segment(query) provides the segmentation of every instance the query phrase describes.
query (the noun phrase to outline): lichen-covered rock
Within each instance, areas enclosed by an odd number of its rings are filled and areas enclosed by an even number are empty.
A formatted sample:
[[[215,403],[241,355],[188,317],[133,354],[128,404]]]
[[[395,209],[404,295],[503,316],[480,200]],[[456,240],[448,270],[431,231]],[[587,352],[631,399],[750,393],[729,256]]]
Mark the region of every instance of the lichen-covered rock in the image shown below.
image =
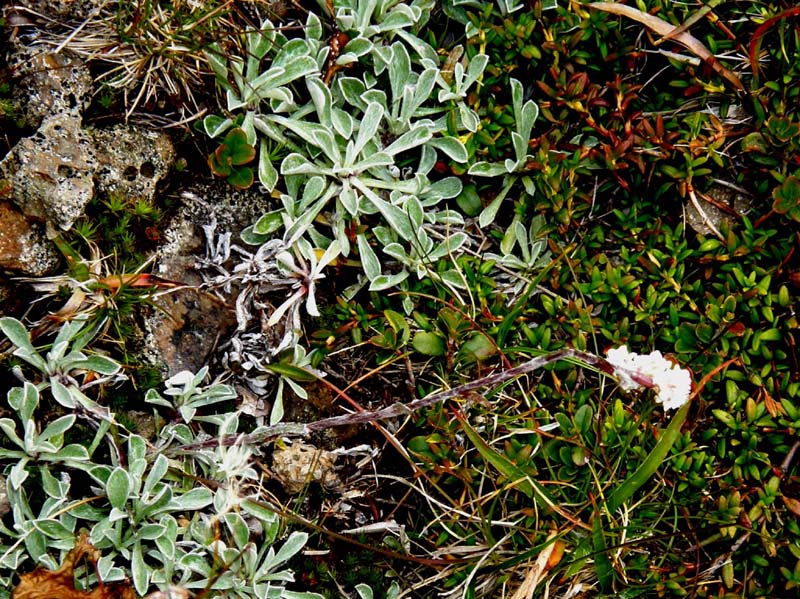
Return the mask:
[[[235,244],[241,230],[269,209],[269,199],[255,191],[237,191],[222,181],[210,184],[198,183],[182,194],[182,207],[162,232],[165,241],[159,249],[153,273],[163,278],[195,287],[160,296],[156,301],[158,308],[144,319],[145,340],[142,358],[149,363],[159,365],[166,376],[171,376],[183,370],[197,371],[209,361],[215,348],[226,341],[237,324],[234,310],[237,288],[229,289],[223,299],[209,289],[197,290],[204,280],[195,265],[209,257],[210,245],[216,246],[222,237]],[[216,222],[216,240],[212,245],[202,228]],[[235,260],[239,255],[234,253],[230,260]]]
[[[163,133],[132,126],[116,126],[109,129],[94,131],[94,137],[98,167],[96,177],[98,190],[109,195],[120,196],[132,201],[143,199],[151,200],[155,195],[157,183],[169,172],[175,158],[175,151],[169,136]]]
[[[0,202],[0,262],[0,270],[12,272],[16,274],[32,276],[41,276],[53,272],[59,264],[59,256],[54,245],[46,239],[43,229],[40,225],[29,223],[22,214],[6,202]]]
[[[145,338],[142,358],[148,362],[159,366],[165,376],[172,376],[183,370],[197,371],[209,361],[212,352],[224,331],[235,326],[235,316],[229,308],[210,294],[198,289],[202,280],[194,268],[194,252],[202,251],[202,239],[196,232],[192,223],[187,221],[165,231],[167,253],[160,251],[162,255],[154,272],[163,278],[190,286],[157,298],[158,309],[151,312],[144,320]]]
[[[45,118],[49,116],[68,114],[78,117],[88,104],[92,87],[92,78],[88,68],[79,58],[62,53],[56,54],[48,52],[42,46],[23,47],[12,56],[12,62],[20,76],[14,87],[15,102],[21,107],[27,125],[34,128],[40,126]]]
[[[0,177],[7,179],[10,183],[12,199],[26,216],[46,220],[57,228],[68,230],[83,213],[85,206],[93,197],[95,188],[93,178],[97,165],[92,138],[81,127],[80,117],[68,114],[62,114],[46,118],[39,129],[33,136],[22,139],[0,163]]]

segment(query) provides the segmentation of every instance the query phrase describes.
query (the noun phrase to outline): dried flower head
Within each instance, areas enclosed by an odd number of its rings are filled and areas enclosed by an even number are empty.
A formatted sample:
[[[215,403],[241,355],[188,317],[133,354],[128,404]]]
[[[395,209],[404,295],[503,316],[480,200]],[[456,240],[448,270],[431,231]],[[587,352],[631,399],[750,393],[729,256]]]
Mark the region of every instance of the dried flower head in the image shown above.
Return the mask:
[[[657,391],[656,400],[664,405],[665,410],[677,409],[689,400],[692,382],[689,371],[678,366],[665,358],[660,351],[654,351],[646,355],[640,355],[629,351],[625,345],[608,351],[607,356],[607,361],[613,368],[623,390],[628,391],[645,388],[653,388]]]

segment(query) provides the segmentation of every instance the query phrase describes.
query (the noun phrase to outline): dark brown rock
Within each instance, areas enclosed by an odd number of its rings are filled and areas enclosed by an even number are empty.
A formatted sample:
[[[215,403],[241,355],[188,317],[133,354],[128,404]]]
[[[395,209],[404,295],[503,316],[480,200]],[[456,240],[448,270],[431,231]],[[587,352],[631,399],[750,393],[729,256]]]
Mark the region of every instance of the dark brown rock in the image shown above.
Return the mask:
[[[42,276],[53,272],[59,263],[59,255],[54,245],[46,239],[42,226],[28,222],[22,214],[7,202],[0,202],[0,270],[10,271],[16,274],[32,276]]]

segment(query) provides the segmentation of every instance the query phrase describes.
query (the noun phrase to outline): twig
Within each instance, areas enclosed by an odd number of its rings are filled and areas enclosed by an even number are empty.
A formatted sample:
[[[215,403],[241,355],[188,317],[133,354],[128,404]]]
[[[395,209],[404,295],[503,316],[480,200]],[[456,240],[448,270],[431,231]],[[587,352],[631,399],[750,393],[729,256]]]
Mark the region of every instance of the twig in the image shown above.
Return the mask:
[[[575,359],[600,368],[603,372],[612,373],[621,369],[611,366],[604,358],[590,353],[568,348],[534,358],[518,366],[494,373],[451,389],[432,394],[424,398],[406,403],[397,402],[382,409],[344,414],[323,419],[306,424],[300,423],[283,423],[267,427],[249,434],[237,435],[228,435],[196,443],[180,446],[168,451],[168,453],[184,453],[221,446],[228,446],[238,443],[257,445],[272,441],[283,436],[306,436],[313,432],[339,427],[374,422],[409,415],[417,411],[469,393],[478,389],[495,387],[504,382],[563,359]],[[629,373],[632,378],[636,378],[636,373]]]

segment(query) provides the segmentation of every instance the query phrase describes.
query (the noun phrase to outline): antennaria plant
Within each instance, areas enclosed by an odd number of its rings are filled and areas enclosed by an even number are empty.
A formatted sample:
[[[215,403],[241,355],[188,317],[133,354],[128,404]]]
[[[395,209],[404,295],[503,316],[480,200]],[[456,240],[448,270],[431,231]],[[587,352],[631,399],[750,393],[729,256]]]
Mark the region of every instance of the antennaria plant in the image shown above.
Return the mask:
[[[287,250],[297,247],[298,240],[307,239],[313,248],[327,249],[335,239],[339,254],[349,256],[353,249],[347,226],[376,223],[390,230],[391,241],[378,240],[384,246],[393,244],[387,252],[373,249],[375,239],[359,229],[354,238],[371,290],[381,290],[401,284],[411,271],[423,277],[432,271],[420,265],[457,250],[467,241],[467,235],[456,233],[434,247],[427,232],[437,227],[462,227],[464,219],[456,212],[439,208],[440,203],[461,193],[461,182],[453,176],[437,180],[430,175],[439,157],[464,163],[468,158],[465,146],[455,135],[460,131],[475,131],[479,117],[465,104],[466,92],[478,81],[488,59],[480,54],[465,67],[459,64],[451,84],[441,76],[437,52],[415,34],[433,7],[431,2],[369,2],[340,3],[335,16],[338,27],[351,38],[335,61],[336,68],[358,65],[360,77],[342,74],[328,82],[325,76],[330,47],[322,40],[321,20],[312,14],[307,18],[304,38],[288,39],[266,21],[259,32],[248,33],[244,56],[222,60],[218,47],[208,53],[227,102],[227,111],[240,113],[238,118],[207,117],[204,122],[205,131],[214,138],[239,123],[252,145],[260,144],[259,181],[270,192],[282,183],[281,208],[264,216],[247,233],[247,241],[263,242],[283,229],[283,243]],[[290,150],[279,166],[272,163],[267,139]],[[398,260],[399,268],[385,269],[385,258]],[[305,248],[298,250],[305,259],[310,258]],[[327,227],[319,227],[318,220],[327,220]]]

